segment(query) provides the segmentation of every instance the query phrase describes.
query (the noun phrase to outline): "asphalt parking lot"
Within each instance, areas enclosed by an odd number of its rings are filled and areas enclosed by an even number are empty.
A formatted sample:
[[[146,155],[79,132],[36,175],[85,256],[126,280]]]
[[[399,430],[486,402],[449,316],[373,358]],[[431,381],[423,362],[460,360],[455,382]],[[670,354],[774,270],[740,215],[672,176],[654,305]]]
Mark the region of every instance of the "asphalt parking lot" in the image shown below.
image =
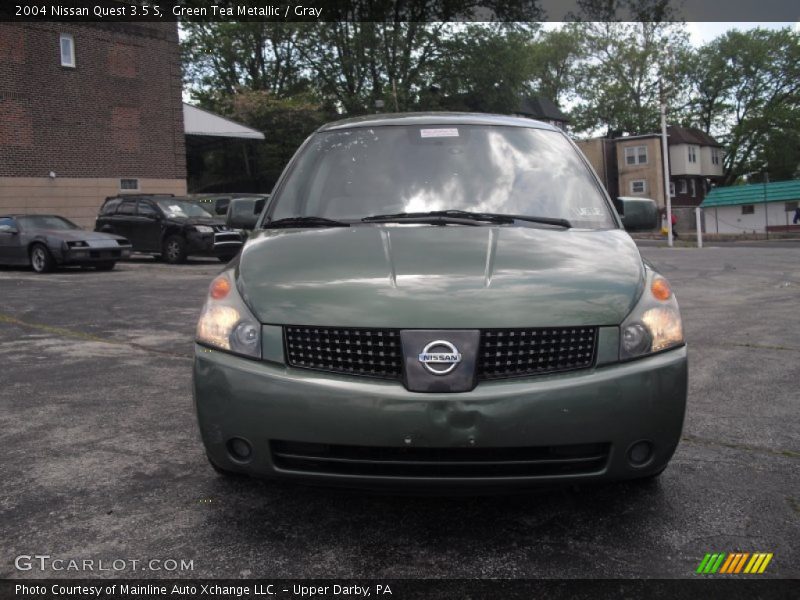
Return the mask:
[[[95,576],[288,577],[401,578],[436,577],[691,577],[706,552],[772,552],[775,556],[763,577],[800,577],[800,249],[793,247],[643,248],[642,253],[670,278],[681,305],[690,352],[690,395],[683,440],[669,468],[658,482],[546,491],[523,495],[451,498],[364,494],[217,476],[206,463],[193,412],[190,383],[194,325],[210,279],[221,269],[218,262],[198,261],[177,268],[145,259],[120,264],[111,273],[71,270],[42,276],[23,269],[0,269],[0,438],[3,450],[0,495],[0,577],[81,577],[89,573],[15,569],[16,555],[48,554],[53,557],[104,560],[191,559],[194,570],[182,572],[129,570],[90,573]]]

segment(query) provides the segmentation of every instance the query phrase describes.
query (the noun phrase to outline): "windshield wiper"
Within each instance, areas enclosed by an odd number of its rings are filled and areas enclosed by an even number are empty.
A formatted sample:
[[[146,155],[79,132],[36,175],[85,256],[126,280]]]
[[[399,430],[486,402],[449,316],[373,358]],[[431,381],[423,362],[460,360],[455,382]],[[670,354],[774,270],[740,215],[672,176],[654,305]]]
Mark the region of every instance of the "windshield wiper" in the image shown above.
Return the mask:
[[[572,224],[569,220],[562,218],[549,217],[522,215],[505,215],[515,220],[519,220],[538,223],[558,226],[566,228],[572,228]]]
[[[438,222],[444,219],[483,221],[494,223],[509,224],[519,220],[569,228],[573,227],[567,219],[559,218],[522,215],[465,211],[459,210],[442,210],[438,211],[376,215],[363,218],[362,221],[369,222],[408,221],[421,222]]]
[[[514,219],[505,215],[455,210],[441,210],[439,211],[417,212],[403,212],[399,213],[367,216],[361,219],[364,222],[387,222],[398,221],[407,222],[430,223],[462,222],[465,221],[471,225],[470,221],[484,221],[494,223],[501,223],[506,224],[513,223]]]
[[[265,228],[290,228],[295,227],[300,228],[323,227],[349,227],[350,223],[329,219],[323,217],[307,216],[301,216],[295,217],[282,218],[275,221],[271,221],[265,224]]]

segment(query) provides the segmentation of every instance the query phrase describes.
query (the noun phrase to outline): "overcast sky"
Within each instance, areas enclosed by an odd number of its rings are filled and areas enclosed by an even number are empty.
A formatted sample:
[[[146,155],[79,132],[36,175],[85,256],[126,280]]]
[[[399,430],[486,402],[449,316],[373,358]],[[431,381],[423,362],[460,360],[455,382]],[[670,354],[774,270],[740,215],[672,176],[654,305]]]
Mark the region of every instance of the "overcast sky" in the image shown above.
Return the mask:
[[[701,45],[710,41],[727,31],[733,29],[746,30],[759,27],[763,28],[778,29],[786,27],[791,27],[800,32],[800,23],[796,22],[691,22],[686,23],[686,24],[694,45]]]
[[[787,27],[791,27],[800,32],[800,22],[687,22],[686,26],[691,38],[692,43],[696,46],[702,45],[712,40],[727,31],[735,29],[744,30],[752,29],[758,27],[776,29]],[[555,22],[547,22],[543,24],[545,29],[557,29],[561,27],[563,23]]]

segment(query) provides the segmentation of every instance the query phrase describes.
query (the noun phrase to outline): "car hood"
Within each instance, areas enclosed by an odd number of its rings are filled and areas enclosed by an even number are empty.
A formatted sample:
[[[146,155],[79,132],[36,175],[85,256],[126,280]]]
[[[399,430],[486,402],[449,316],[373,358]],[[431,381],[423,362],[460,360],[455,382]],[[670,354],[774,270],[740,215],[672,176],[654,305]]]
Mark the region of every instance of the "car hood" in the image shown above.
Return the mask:
[[[360,225],[347,228],[259,231],[245,246],[238,265],[237,287],[261,323],[332,326],[404,328],[489,328],[619,324],[630,311],[642,290],[645,266],[633,241],[625,231],[553,230],[535,227],[463,226]]]
[[[122,236],[100,232],[85,230],[40,229],[27,232],[32,235],[43,235],[49,238],[55,238],[64,241],[102,241],[124,239]]]

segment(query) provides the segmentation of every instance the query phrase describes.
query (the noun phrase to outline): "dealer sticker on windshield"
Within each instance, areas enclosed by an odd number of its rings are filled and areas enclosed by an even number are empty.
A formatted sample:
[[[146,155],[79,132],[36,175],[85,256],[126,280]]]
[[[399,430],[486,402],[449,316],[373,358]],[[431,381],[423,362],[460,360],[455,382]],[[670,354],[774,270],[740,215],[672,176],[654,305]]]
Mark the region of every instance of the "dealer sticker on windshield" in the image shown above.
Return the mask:
[[[586,217],[602,217],[604,214],[602,210],[598,207],[578,207],[575,211],[579,216]]]
[[[436,128],[432,129],[421,129],[420,132],[422,138],[456,137],[459,137],[459,132],[457,128]]]

